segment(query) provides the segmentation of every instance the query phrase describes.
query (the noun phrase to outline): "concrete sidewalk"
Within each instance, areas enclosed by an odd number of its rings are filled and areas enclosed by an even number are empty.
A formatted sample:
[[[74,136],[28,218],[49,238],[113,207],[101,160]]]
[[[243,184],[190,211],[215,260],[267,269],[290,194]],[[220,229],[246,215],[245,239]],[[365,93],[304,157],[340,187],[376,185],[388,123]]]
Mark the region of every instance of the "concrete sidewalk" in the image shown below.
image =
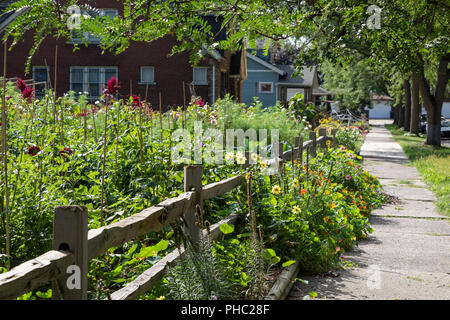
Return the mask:
[[[344,254],[345,259],[358,265],[350,270],[341,270],[338,277],[324,276],[312,276],[299,274],[298,278],[308,280],[308,285],[296,281],[287,299],[294,300],[301,299],[311,291],[317,292],[319,299],[450,299],[450,219],[436,212],[434,205],[435,197],[426,187],[416,169],[408,164],[409,162],[402,150],[382,124],[373,124],[370,132],[367,136],[361,150],[364,161],[364,167],[380,179],[386,193],[397,196],[401,202],[397,204],[389,204],[373,211],[370,221],[374,231],[367,239],[359,242],[359,246]]]

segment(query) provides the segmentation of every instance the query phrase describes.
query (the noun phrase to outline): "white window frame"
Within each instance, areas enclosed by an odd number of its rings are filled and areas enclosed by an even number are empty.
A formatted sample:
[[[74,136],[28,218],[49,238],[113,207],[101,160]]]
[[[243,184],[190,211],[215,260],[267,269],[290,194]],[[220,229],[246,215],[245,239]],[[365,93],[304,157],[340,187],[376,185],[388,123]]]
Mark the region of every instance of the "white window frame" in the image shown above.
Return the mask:
[[[85,93],[85,92],[89,92],[89,69],[99,69],[100,71],[100,80],[99,85],[103,83],[106,88],[106,84],[109,79],[106,79],[105,74],[105,69],[115,69],[117,77],[116,76],[117,81],[119,78],[118,67],[116,66],[70,66],[70,71],[69,75],[70,79],[70,89],[71,91],[75,91],[72,86],[72,70],[77,69],[82,69],[83,71],[83,80],[82,84],[83,88],[82,92]],[[93,96],[87,95],[88,99],[97,99],[102,95],[101,88],[100,89],[100,96]],[[78,94],[78,92],[74,93]]]
[[[208,67],[194,67],[193,70],[193,83],[196,85],[208,85],[208,80],[207,82],[208,74]],[[195,70],[201,70],[199,69],[205,70],[205,80],[196,81],[195,78]]]
[[[274,86],[273,82],[267,81],[260,81],[258,84],[258,92],[264,94],[269,94],[273,93],[273,86]],[[271,90],[269,91],[262,91],[261,89],[262,85],[267,85],[265,84],[270,84],[271,88]]]
[[[95,44],[99,44],[101,40],[100,38],[95,37],[91,36],[89,32],[83,32],[83,39],[79,38],[71,38],[69,42],[70,43],[82,43],[83,40],[87,39],[88,41],[88,43]],[[108,11],[115,11],[117,17],[118,15],[118,9],[114,8],[102,8],[97,10],[99,10],[99,16],[105,16],[105,12]],[[87,13],[85,12],[80,13],[83,15],[87,15]]]
[[[141,66],[140,69],[140,80],[139,84],[149,84],[153,85],[156,84],[155,79],[155,68],[152,66]],[[153,81],[144,81],[143,78],[143,72],[144,68],[151,68],[153,71]]]

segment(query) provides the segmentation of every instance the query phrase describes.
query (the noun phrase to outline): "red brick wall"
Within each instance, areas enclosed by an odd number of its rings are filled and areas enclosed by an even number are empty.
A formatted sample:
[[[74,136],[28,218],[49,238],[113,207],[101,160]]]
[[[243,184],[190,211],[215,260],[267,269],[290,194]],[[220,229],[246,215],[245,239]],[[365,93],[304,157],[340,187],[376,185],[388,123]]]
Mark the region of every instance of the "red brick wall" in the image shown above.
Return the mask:
[[[183,81],[187,83],[193,81],[193,72],[192,67],[189,63],[189,53],[183,53],[168,57],[172,47],[177,41],[173,38],[166,37],[150,43],[132,43],[124,53],[117,55],[107,52],[102,55],[98,46],[94,45],[85,46],[80,44],[78,51],[73,51],[74,46],[63,39],[59,40],[48,38],[42,43],[32,60],[32,66],[45,66],[44,58],[49,66],[51,84],[54,84],[55,48],[58,44],[57,83],[57,94],[61,95],[70,89],[70,66],[118,66],[118,79],[121,84],[120,95],[128,95],[130,91],[130,79],[132,84],[132,94],[140,95],[143,100],[146,92],[146,85],[140,85],[140,66],[153,66],[155,70],[155,79],[156,85],[148,85],[148,99],[157,109],[159,105],[159,92],[161,92],[163,107],[169,105],[183,105]],[[24,42],[19,43],[14,49],[7,54],[7,77],[21,77],[27,79],[32,77],[32,68],[29,75],[24,74],[26,61],[33,39],[33,35],[30,31],[25,37]],[[122,12],[120,3],[109,0],[97,0],[95,1],[85,1],[93,7],[100,8],[119,8],[119,16]],[[196,86],[196,93],[209,102],[211,98],[211,91],[209,86]],[[0,62],[3,69],[3,50],[0,50]],[[186,103],[190,100],[189,91],[186,87]],[[200,65],[211,66],[206,61]]]

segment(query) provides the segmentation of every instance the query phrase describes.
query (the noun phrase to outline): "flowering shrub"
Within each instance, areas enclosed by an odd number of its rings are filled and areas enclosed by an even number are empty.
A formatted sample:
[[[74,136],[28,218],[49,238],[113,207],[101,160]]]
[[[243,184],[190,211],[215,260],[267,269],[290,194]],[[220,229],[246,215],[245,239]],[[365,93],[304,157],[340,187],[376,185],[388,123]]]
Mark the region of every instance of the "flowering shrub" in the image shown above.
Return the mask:
[[[327,128],[327,134],[331,134],[331,129],[336,129],[336,139],[338,144],[346,146],[349,149],[353,150],[358,153],[362,145],[362,140],[363,134],[367,132],[362,127],[352,126],[347,126],[337,120],[333,120],[330,116],[329,118],[320,119],[318,129],[323,128]]]
[[[367,236],[372,230],[368,221],[370,210],[381,205],[384,199],[380,192],[381,187],[377,179],[361,168],[357,161],[361,158],[343,146],[320,154],[309,162],[309,167],[296,163],[294,167],[286,166],[284,177],[276,179],[258,174],[262,170],[260,165],[253,165],[255,186],[254,195],[254,204],[258,222],[263,224],[266,239],[269,247],[273,248],[283,260],[296,260],[300,261],[304,269],[314,271],[326,271],[340,261],[341,254],[355,245],[358,240]]]

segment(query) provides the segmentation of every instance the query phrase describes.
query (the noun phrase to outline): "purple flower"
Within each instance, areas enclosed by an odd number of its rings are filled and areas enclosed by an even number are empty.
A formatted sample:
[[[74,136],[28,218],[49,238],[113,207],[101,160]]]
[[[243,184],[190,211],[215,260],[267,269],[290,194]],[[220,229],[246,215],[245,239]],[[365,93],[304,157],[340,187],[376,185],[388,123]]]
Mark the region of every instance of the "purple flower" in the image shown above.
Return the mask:
[[[345,151],[346,149],[346,147],[345,146],[341,146],[340,149],[341,151]]]
[[[347,181],[351,179],[351,177],[348,173],[345,177],[345,178]]]
[[[218,299],[216,295],[212,295],[211,298],[211,300],[217,300]]]

